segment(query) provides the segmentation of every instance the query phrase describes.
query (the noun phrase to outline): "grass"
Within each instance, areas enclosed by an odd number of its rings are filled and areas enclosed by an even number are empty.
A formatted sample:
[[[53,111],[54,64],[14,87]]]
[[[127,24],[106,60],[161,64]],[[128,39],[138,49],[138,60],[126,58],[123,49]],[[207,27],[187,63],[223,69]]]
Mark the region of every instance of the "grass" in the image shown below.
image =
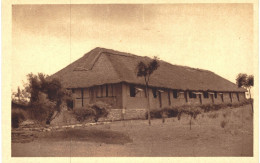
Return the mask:
[[[169,157],[198,156],[253,156],[253,122],[250,104],[245,106],[233,109],[228,109],[229,111],[226,117],[220,116],[213,118],[208,117],[208,113],[204,113],[198,116],[193,122],[191,131],[189,128],[189,116],[185,115],[179,120],[176,118],[166,118],[163,124],[160,118],[152,120],[152,126],[149,126],[147,120],[140,120],[118,121],[104,125],[90,126],[85,128],[75,129],[71,129],[63,131],[55,131],[43,134],[35,141],[28,143],[12,143],[12,157],[49,157],[53,156],[58,157],[97,157],[101,156],[105,157],[109,156],[122,157],[145,157],[156,156],[161,157],[165,156]],[[220,123],[225,119],[229,122],[224,126],[225,133]],[[228,111],[224,109],[221,109],[215,112],[222,115]],[[240,115],[240,118],[234,114]]]

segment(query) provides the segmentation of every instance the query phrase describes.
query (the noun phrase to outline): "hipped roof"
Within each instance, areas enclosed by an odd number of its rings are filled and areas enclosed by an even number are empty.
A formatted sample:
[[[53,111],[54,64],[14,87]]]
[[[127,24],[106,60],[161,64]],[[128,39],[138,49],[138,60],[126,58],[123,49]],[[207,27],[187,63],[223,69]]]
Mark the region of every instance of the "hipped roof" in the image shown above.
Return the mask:
[[[144,79],[136,76],[136,66],[141,61],[148,62],[152,59],[148,57],[143,57],[127,53],[101,48],[95,48],[82,57],[56,73],[51,76],[51,78],[59,78],[66,88],[84,88],[99,85],[114,83],[126,82],[128,83],[144,85]],[[232,92],[245,92],[246,90],[242,88],[238,88],[237,85],[208,70],[197,69],[184,66],[174,65],[161,60],[159,62],[160,66],[151,76],[149,85],[155,87],[182,90],[205,91]]]

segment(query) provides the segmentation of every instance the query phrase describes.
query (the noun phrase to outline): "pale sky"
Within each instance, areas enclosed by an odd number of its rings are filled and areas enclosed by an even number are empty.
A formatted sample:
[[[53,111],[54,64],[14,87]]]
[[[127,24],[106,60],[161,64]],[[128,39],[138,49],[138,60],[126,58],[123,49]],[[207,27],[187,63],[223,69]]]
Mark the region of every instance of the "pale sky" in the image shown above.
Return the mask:
[[[102,47],[130,53],[142,56],[157,56],[161,59],[173,64],[181,65],[210,70],[234,83],[238,73],[242,73],[253,74],[253,5],[247,4],[196,4],[144,5],[139,5],[26,5],[13,5],[12,11],[12,90],[16,90],[17,86],[22,86],[22,81],[26,81],[26,75],[31,72],[36,73],[41,72],[51,75],[81,57],[86,53],[96,47]]]

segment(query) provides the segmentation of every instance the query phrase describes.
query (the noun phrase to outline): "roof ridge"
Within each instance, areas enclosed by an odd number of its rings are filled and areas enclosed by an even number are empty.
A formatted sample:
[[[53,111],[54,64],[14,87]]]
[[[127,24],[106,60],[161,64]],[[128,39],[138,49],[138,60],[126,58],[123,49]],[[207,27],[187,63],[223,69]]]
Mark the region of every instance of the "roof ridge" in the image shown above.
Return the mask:
[[[114,55],[118,55],[126,57],[142,58],[144,58],[152,59],[151,57],[147,56],[140,56],[135,54],[124,52],[119,51],[111,49],[104,48],[98,47],[96,48],[94,49],[99,49],[99,50],[103,52],[101,53],[108,53]],[[160,60],[160,62],[162,62],[175,66],[186,68],[195,70],[200,71],[211,72],[213,72],[205,69],[195,68],[193,67],[180,65],[167,62],[168,61]]]

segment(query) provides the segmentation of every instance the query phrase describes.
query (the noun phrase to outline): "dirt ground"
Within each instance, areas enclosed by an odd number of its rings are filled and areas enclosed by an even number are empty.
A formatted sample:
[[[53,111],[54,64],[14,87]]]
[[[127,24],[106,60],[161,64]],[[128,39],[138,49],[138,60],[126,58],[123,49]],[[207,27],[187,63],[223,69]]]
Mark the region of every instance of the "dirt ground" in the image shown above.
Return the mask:
[[[190,131],[189,117],[181,117],[181,121],[176,118],[168,118],[164,124],[161,119],[153,119],[150,127],[147,120],[118,121],[109,124],[85,127],[86,128],[68,129],[61,131],[53,131],[46,133],[42,133],[38,139],[28,143],[12,143],[12,157],[89,157],[108,156],[133,156],[137,157],[152,156],[165,156],[170,157],[191,156],[253,156],[253,121],[250,104],[239,108],[220,110],[215,112],[205,113],[198,116],[196,120],[192,120],[191,130]]]

